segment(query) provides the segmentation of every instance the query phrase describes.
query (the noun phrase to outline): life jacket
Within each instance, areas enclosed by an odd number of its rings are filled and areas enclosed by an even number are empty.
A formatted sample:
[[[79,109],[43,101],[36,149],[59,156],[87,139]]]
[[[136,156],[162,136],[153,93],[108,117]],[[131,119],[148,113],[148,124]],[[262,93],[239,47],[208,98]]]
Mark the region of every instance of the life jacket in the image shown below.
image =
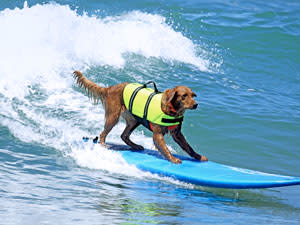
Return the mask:
[[[151,81],[143,85],[138,83],[130,83],[125,86],[123,93],[123,98],[126,108],[136,119],[139,122],[152,131],[153,131],[152,124],[156,124],[168,127],[169,130],[174,129],[177,125],[181,124],[183,120],[183,116],[176,117],[165,114],[161,109],[161,102],[163,93],[158,91],[154,82]],[[148,83],[153,83],[155,90],[147,87]]]

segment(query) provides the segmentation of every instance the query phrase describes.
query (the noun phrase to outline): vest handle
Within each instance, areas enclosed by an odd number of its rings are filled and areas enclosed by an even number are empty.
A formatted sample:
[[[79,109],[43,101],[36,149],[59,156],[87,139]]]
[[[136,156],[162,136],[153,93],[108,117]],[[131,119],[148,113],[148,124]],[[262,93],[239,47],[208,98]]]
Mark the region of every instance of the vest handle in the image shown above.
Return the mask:
[[[155,93],[159,93],[159,92],[155,83],[156,82],[150,81],[146,82],[148,83],[143,84],[143,88],[146,88],[148,84],[152,83],[154,87]]]

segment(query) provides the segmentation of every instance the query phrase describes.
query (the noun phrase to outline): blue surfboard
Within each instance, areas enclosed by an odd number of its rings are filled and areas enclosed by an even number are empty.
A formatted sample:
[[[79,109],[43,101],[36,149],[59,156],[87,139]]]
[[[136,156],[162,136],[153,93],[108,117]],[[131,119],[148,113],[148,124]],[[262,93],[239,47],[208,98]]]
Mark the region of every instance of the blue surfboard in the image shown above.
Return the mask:
[[[109,149],[117,151],[121,154],[128,164],[133,164],[139,169],[163,176],[165,176],[189,183],[205,186],[221,188],[243,189],[258,188],[268,188],[295,185],[300,185],[300,177],[296,177],[273,174],[265,173],[257,171],[235,167],[224,165],[210,161],[206,162],[202,162],[186,157],[178,155],[174,155],[182,160],[182,164],[173,164],[162,157],[158,151],[150,150],[146,149],[137,151],[131,150],[126,146],[122,145],[118,145],[108,144]],[[84,139],[84,141],[88,141],[88,139]]]

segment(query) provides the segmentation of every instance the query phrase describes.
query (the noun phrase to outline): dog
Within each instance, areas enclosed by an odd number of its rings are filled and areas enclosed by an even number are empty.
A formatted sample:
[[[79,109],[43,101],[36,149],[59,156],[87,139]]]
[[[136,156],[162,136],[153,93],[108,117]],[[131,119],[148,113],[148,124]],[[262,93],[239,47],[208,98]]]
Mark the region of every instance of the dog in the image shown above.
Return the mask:
[[[186,152],[192,157],[201,161],[207,161],[208,159],[204,156],[196,153],[186,140],[181,131],[181,122],[179,118],[182,118],[186,109],[196,109],[198,105],[194,99],[196,95],[191,89],[185,86],[177,86],[173,88],[165,90],[161,95],[160,109],[166,117],[174,118],[169,121],[176,121],[170,126],[163,124],[163,125],[158,122],[153,123],[146,121],[153,133],[153,141],[155,146],[158,150],[165,158],[173,163],[177,164],[181,163],[181,160],[173,156],[167,146],[163,136],[169,132],[176,143]],[[113,86],[105,87],[101,87],[88,79],[79,71],[74,71],[73,75],[79,87],[83,87],[87,93],[89,97],[93,99],[97,102],[100,100],[105,110],[105,123],[103,132],[100,135],[100,144],[105,147],[105,139],[109,133],[119,120],[120,116],[126,121],[126,127],[121,136],[121,139],[134,150],[144,150],[143,146],[137,144],[133,142],[129,138],[134,129],[144,122],[134,114],[126,106],[124,99],[125,88],[130,84],[125,82]],[[139,107],[139,104],[135,104],[135,107]]]

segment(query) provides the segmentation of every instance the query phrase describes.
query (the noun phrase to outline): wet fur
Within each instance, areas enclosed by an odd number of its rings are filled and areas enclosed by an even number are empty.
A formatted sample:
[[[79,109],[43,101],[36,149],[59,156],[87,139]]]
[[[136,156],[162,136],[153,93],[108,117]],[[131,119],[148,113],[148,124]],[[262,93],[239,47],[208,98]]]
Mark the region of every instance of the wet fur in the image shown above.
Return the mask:
[[[117,123],[121,115],[126,120],[126,127],[121,136],[122,140],[133,149],[142,150],[143,146],[133,143],[129,138],[134,129],[140,125],[140,124],[127,110],[123,101],[123,91],[127,83],[122,83],[108,87],[102,87],[87,79],[80,71],[74,71],[73,75],[79,87],[84,88],[90,98],[96,102],[101,101],[105,109],[105,123],[103,132],[100,135],[100,142],[104,147],[106,137],[111,130]],[[173,88],[165,90],[162,97],[162,103],[161,107],[163,112],[169,115],[177,117],[183,115],[186,109],[194,109],[198,106],[193,97],[196,96],[191,89],[185,86],[177,86]],[[167,146],[164,140],[164,135],[168,132],[168,128],[164,126],[153,124],[153,141],[155,146],[163,156],[173,163],[181,163],[181,160],[173,156]],[[203,161],[207,161],[207,158],[196,153],[189,144],[188,144],[181,131],[181,125],[178,125],[177,127],[170,131],[171,136],[177,144],[193,158]]]

